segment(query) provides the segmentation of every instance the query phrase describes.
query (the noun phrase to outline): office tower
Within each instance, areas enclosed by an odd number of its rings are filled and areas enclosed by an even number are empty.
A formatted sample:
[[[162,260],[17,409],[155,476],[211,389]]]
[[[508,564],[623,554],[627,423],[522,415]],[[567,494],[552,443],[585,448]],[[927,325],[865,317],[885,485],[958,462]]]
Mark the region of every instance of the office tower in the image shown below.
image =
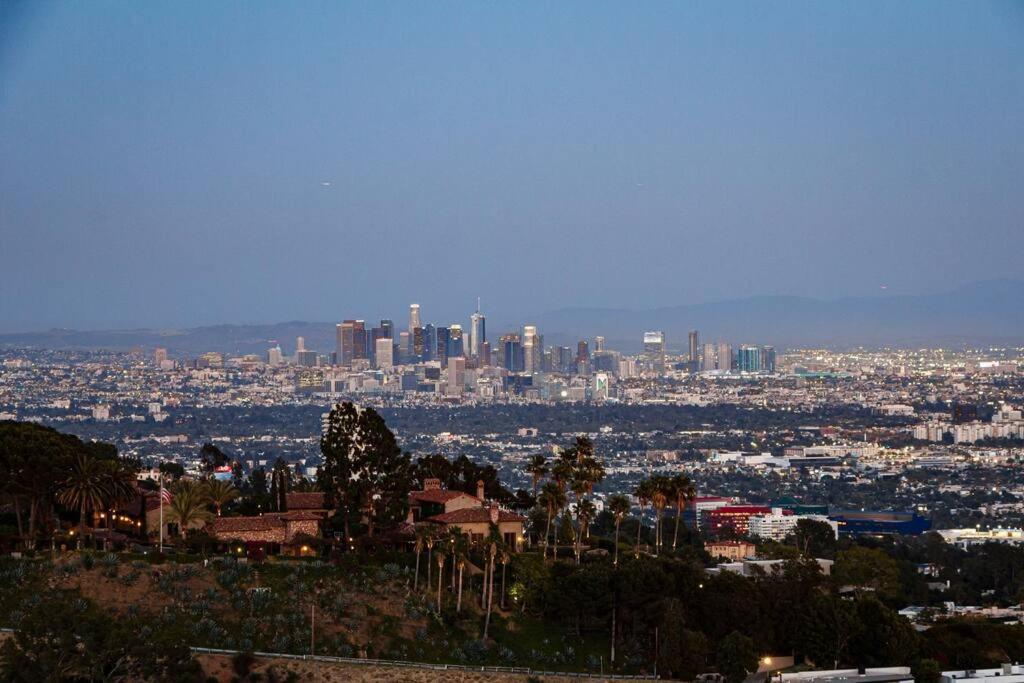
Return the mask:
[[[773,346],[763,346],[760,350],[761,360],[760,358],[761,372],[774,375],[776,367],[776,353]]]
[[[365,359],[368,357],[367,350],[367,336],[366,332],[365,321],[361,320],[355,320],[353,324],[352,352],[351,356],[353,360],[358,359]]]
[[[412,356],[415,362],[423,359],[425,353],[424,328],[418,326],[409,330],[412,337]]]
[[[156,348],[154,351],[154,363],[159,366],[168,359],[168,354],[166,348]]]
[[[334,354],[333,365],[341,365],[343,356],[343,323],[336,324],[336,348]]]
[[[449,328],[449,341],[448,354],[449,358],[464,356],[464,346],[463,331],[461,325],[457,324],[452,324]]]
[[[283,360],[283,354],[279,345],[268,349],[267,354],[267,365],[275,367],[281,365]]]
[[[719,370],[731,370],[733,366],[733,354],[731,345],[724,342],[719,342],[717,346],[717,366]]]
[[[296,353],[296,364],[301,367],[317,367],[319,358],[317,351],[305,350],[301,350]]]
[[[383,338],[394,339],[394,325],[391,319],[382,319],[380,322],[380,327],[384,332]]]
[[[524,326],[522,339],[523,359],[523,369],[525,373],[532,374],[540,371],[540,355],[542,352],[536,326]]]
[[[411,334],[407,331],[403,331],[399,333],[398,344],[398,352],[399,356],[398,360],[398,364],[403,364],[408,361],[408,360],[411,355]]]
[[[449,355],[450,335],[450,331],[448,327],[438,326],[435,332],[436,336],[435,355],[436,360],[440,361],[441,367],[446,367]]]
[[[305,340],[303,336],[298,336],[296,339],[296,353],[307,350],[305,348]]]
[[[436,355],[436,343],[437,345],[436,329],[433,324],[429,323],[423,326],[423,348],[422,361],[431,361],[435,359]]]
[[[391,369],[394,365],[394,357],[393,359],[394,347],[393,340],[389,338],[378,338],[375,342],[375,350],[374,354],[376,367],[382,369]]]
[[[650,331],[643,334],[643,350],[645,363],[658,374],[664,374],[665,370],[665,334],[661,331]]]
[[[689,331],[688,338],[688,359],[692,365],[695,370],[698,359],[699,349],[699,333],[697,330]]]
[[[351,365],[354,355],[357,321],[353,320],[346,320],[337,326],[338,334],[338,364],[345,366]]]
[[[594,348],[595,353],[605,352],[605,337],[601,336],[597,336],[595,339],[595,350]]]
[[[757,346],[741,345],[737,352],[737,369],[742,372],[760,372],[761,351]]]
[[[466,358],[459,356],[457,357],[450,357],[448,361],[448,393],[453,394],[458,394],[462,393],[465,383],[466,365]]]
[[[480,344],[479,351],[480,355],[478,360],[480,367],[489,367],[492,363],[492,351],[490,341],[484,341]]]
[[[472,357],[479,357],[480,353],[480,347],[486,340],[485,316],[480,312],[480,302],[478,297],[477,309],[470,317],[469,337],[468,339],[469,355]]]
[[[408,328],[410,332],[415,329],[421,326],[420,315],[420,304],[411,304],[410,307],[409,320],[409,324]]]
[[[701,370],[713,370],[717,369],[717,348],[716,344],[708,342],[703,345],[702,360]]]
[[[585,340],[580,340],[577,345],[576,363],[578,364],[582,362],[589,363],[590,359],[589,346]]]
[[[500,365],[510,372],[520,372],[522,369],[522,348],[519,335],[514,333],[509,333],[501,336],[499,349]]]

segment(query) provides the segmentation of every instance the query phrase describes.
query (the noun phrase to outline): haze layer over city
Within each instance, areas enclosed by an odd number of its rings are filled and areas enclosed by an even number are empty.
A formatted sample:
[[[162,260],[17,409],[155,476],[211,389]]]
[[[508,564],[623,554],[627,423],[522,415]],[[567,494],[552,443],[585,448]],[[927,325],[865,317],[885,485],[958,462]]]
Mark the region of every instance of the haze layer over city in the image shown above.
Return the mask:
[[[470,681],[671,680],[705,683],[1024,683],[1024,227],[1024,6],[1019,3],[379,3],[0,3],[0,681]]]

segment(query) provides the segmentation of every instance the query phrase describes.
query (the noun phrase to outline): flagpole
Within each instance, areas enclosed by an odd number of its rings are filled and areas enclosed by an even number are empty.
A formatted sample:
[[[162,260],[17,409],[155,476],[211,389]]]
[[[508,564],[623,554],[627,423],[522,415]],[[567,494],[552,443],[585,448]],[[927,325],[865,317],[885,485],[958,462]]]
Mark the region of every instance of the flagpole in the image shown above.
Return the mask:
[[[158,477],[160,485],[159,498],[159,552],[162,556],[163,550],[163,533],[164,529],[163,516],[164,490],[162,472]]]

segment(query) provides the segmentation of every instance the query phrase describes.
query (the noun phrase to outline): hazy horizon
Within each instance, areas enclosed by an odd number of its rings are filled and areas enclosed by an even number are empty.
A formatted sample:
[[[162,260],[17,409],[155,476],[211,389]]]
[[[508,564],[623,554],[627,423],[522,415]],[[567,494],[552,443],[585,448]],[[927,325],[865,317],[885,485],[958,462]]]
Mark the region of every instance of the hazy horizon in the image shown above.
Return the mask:
[[[98,2],[85,4],[6,3],[0,10],[0,331],[123,329],[386,316],[401,324],[410,301],[422,303],[426,322],[463,321],[481,296],[485,312],[502,321],[569,307],[649,309],[775,294],[825,299],[939,293],[982,280],[1022,277],[1024,144],[1024,6],[1010,2],[704,4],[416,5]]]

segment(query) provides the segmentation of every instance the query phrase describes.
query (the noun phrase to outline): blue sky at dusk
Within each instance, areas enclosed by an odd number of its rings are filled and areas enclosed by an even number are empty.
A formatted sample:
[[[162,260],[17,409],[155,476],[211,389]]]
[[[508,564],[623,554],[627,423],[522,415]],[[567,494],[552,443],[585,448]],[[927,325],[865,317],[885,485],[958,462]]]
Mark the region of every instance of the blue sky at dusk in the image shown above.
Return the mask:
[[[1024,275],[1024,4],[1011,2],[681,3],[99,2],[0,3],[0,330],[180,325],[404,316],[409,301],[422,303],[425,320],[463,319],[481,295],[487,313],[506,320],[565,306],[655,307],[772,293],[830,297],[933,292],[977,280]]]

